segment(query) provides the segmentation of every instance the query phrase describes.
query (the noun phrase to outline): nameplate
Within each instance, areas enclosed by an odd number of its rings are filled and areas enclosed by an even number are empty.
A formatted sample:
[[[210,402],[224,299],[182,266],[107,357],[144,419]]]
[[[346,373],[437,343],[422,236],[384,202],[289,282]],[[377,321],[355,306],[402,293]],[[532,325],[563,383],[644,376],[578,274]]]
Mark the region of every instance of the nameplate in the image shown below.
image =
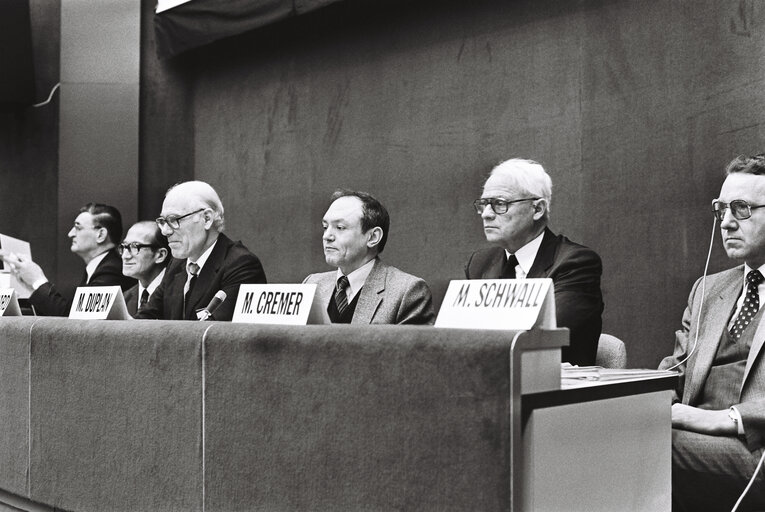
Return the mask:
[[[2,288],[0,291],[0,316],[21,316],[21,311],[16,294],[15,288]]]
[[[131,318],[127,310],[120,286],[99,286],[97,287],[79,287],[77,288],[69,315],[70,319],[99,320],[121,320]]]
[[[548,328],[556,328],[553,283],[551,279],[494,279],[490,280],[451,280],[435,323],[436,327],[486,329],[528,330],[533,327]]]
[[[232,322],[241,323],[296,325],[306,325],[309,319],[316,288],[316,284],[244,284],[240,286]]]

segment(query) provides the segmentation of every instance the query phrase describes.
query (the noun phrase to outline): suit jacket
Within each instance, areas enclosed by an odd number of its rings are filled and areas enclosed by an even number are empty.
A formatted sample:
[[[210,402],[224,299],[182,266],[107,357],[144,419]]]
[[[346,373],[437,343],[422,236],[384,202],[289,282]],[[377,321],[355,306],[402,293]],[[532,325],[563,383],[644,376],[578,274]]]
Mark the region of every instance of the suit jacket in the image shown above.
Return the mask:
[[[78,286],[110,286],[119,285],[123,291],[135,285],[138,281],[122,274],[122,260],[116,249],[112,247],[96,268],[88,283],[84,276]],[[51,282],[42,285],[30,295],[29,301],[35,308],[37,314],[45,316],[68,316],[74,298],[74,294],[63,296]]]
[[[575,243],[561,235],[556,235],[546,227],[537,255],[527,276],[529,278],[552,278],[554,285],[557,326],[570,328],[570,345],[562,350],[562,359],[573,364],[584,365],[593,365],[601,332],[603,304],[600,282],[602,271],[602,264],[599,256],[591,249]],[[506,258],[505,249],[498,247],[478,251],[472,254],[465,268],[465,274],[468,279],[496,279],[501,278],[502,268]]]
[[[249,284],[266,283],[266,277],[259,259],[240,242],[234,242],[221,232],[215,246],[200,272],[190,294],[184,317],[184,287],[187,278],[186,267],[187,260],[174,259],[169,265],[161,283],[151,296],[146,306],[134,316],[144,319],[197,320],[196,311],[207,306],[217,291],[222,290],[228,295],[212,316],[213,320],[231,320],[240,284]]]
[[[692,289],[682,320],[682,329],[676,332],[674,353],[662,361],[660,368],[665,369],[675,365],[693,351],[691,357],[677,368],[682,372],[679,382],[676,399],[692,406],[697,405],[703,396],[704,387],[720,342],[738,298],[743,290],[744,276],[743,265],[732,269],[707,276],[704,293],[702,293],[702,279],[697,280]],[[733,383],[738,389],[739,403],[735,404],[741,415],[748,447],[753,451],[765,445],[765,364],[760,356],[765,342],[765,321],[757,325],[745,367],[743,382]]]
[[[352,321],[353,324],[433,324],[435,320],[431,292],[424,280],[386,264],[377,258],[358,296],[358,300]],[[336,284],[337,271],[309,275],[303,282],[317,284],[315,299],[326,308],[334,292]]]
[[[135,316],[138,306],[138,284],[137,284],[124,292],[124,301],[125,301],[128,313],[132,316]]]

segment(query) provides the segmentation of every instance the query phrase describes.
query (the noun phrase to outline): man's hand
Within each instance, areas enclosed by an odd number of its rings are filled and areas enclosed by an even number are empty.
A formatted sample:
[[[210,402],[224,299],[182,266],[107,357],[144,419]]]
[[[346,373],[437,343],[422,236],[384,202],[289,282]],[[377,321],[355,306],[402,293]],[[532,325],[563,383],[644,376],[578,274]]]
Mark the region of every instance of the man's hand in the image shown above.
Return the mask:
[[[14,276],[31,290],[34,283],[39,280],[48,280],[40,267],[30,259],[23,256],[19,256],[14,253],[0,250],[0,258],[10,269]]]
[[[737,424],[730,419],[728,409],[722,410],[705,410],[679,403],[672,405],[671,411],[672,427],[678,429],[691,431],[709,435],[722,436],[734,436],[738,434]]]

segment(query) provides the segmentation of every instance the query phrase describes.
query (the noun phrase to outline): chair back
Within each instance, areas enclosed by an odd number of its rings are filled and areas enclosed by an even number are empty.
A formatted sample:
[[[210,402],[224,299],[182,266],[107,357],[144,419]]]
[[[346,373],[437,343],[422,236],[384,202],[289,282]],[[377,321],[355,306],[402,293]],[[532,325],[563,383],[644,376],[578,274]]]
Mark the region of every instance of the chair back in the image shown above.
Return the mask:
[[[602,333],[599,338],[595,364],[607,368],[611,368],[622,369],[627,367],[627,354],[624,342],[613,335]]]

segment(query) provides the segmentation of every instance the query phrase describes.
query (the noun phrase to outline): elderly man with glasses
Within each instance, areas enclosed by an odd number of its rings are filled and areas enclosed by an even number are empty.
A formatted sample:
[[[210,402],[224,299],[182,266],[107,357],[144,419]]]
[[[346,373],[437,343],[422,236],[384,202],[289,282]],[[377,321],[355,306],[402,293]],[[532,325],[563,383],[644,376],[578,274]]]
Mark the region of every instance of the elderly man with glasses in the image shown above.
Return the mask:
[[[67,235],[71,241],[70,250],[84,261],[86,267],[78,286],[106,286],[119,285],[124,291],[135,285],[135,280],[123,275],[120,257],[115,247],[122,235],[122,222],[120,212],[112,206],[95,203],[88,203],[80,209],[72,228]],[[34,307],[37,314],[45,316],[68,316],[75,292],[67,293],[60,291],[50,282],[39,265],[24,256],[0,251],[0,257],[9,267],[18,280],[32,291],[29,300]]]
[[[481,216],[487,241],[496,246],[474,252],[465,266],[465,274],[468,279],[494,279],[551,278],[554,283],[557,324],[570,329],[570,346],[563,349],[562,359],[573,364],[584,365],[594,364],[602,322],[603,301],[600,286],[602,266],[599,256],[593,251],[551,231],[548,227],[552,186],[551,179],[540,164],[531,160],[511,159],[500,164],[493,169],[483,188],[482,196],[474,202],[477,214]]]
[[[719,221],[723,245],[728,257],[744,264],[731,269],[698,279],[692,289],[682,320],[682,329],[677,330],[673,355],[663,359],[661,369],[678,369],[682,372],[672,409],[673,510],[731,510],[752,477],[753,485],[742,498],[739,510],[765,510],[765,485],[762,471],[757,469],[765,446],[765,362],[762,355],[765,338],[762,303],[765,296],[765,154],[752,157],[738,157],[729,164],[719,197],[712,204],[715,221]]]
[[[116,247],[122,258],[122,270],[124,275],[137,279],[138,283],[124,293],[125,302],[129,313],[134,316],[138,311],[146,306],[150,297],[162,281],[167,266],[171,260],[169,247],[166,239],[154,221],[140,221],[133,225],[128,231],[122,243]]]
[[[197,181],[180,183],[169,189],[163,202],[161,216],[155,222],[167,240],[174,260],[169,266],[161,283],[152,295],[147,305],[136,314],[135,318],[152,319],[176,319],[197,320],[204,309],[219,290],[225,291],[227,297],[214,313],[211,320],[231,320],[240,284],[266,283],[266,277],[259,259],[240,242],[234,242],[224,234],[224,210],[218,194],[208,183]]]

